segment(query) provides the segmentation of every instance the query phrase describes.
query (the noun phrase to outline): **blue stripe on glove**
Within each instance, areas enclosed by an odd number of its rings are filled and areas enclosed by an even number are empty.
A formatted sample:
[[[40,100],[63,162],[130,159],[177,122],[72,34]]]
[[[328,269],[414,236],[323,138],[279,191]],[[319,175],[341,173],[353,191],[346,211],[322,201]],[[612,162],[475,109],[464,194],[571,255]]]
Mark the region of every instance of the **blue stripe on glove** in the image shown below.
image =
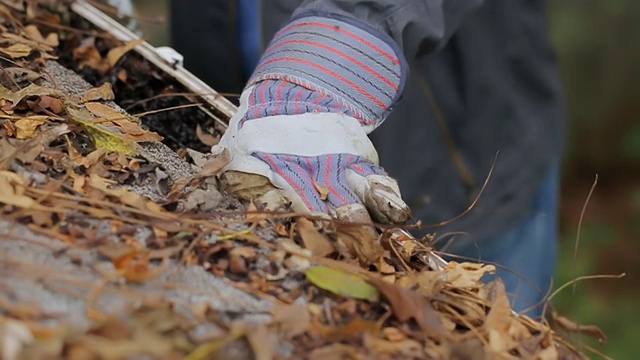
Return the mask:
[[[247,121],[277,115],[294,115],[312,112],[340,113],[357,118],[363,125],[367,125],[364,119],[360,118],[344,104],[333,98],[323,94],[306,88],[296,84],[281,80],[266,80],[260,82],[257,86],[252,89],[248,99],[248,104],[247,111],[239,123],[240,128]]]
[[[346,174],[348,170],[352,170],[364,177],[374,174],[381,175],[386,175],[383,169],[362,157],[350,154],[332,154],[310,157],[299,156],[284,154],[271,154],[256,152],[251,154],[268,164],[273,171],[287,181],[300,196],[306,205],[311,211],[328,212],[329,207],[336,208],[342,205],[363,202],[349,186]],[[322,199],[316,184],[328,190],[326,200]]]

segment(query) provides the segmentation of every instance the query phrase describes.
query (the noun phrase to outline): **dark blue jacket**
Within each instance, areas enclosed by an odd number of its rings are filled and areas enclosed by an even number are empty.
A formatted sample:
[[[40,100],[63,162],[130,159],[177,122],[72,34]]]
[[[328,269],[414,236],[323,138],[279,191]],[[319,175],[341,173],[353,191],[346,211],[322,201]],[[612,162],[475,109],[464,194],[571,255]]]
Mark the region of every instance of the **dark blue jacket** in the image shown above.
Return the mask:
[[[319,0],[272,0],[260,2],[263,46],[293,13],[310,11],[336,13],[356,18],[386,32],[400,44],[411,66],[411,73],[402,99],[385,123],[371,134],[385,169],[398,180],[405,199],[412,208],[414,217],[428,224],[450,219],[463,211],[478,193],[498,152],[497,161],[487,189],[472,212],[450,225],[432,231],[466,231],[482,238],[500,233],[526,213],[550,165],[561,157],[565,136],[565,116],[555,57],[548,36],[544,0]],[[221,92],[240,92],[244,83],[238,44],[237,1],[207,0],[173,0],[172,13],[174,47],[185,56],[186,67]]]

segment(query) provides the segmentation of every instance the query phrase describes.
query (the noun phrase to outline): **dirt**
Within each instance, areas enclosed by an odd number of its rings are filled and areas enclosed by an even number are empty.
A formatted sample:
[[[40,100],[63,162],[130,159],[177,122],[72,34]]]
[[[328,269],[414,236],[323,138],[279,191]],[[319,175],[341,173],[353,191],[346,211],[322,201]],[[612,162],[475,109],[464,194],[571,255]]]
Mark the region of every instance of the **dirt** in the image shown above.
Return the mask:
[[[162,96],[172,94],[189,94],[190,91],[167,74],[161,71],[138,54],[132,52],[125,55],[118,65],[105,74],[94,68],[79,65],[72,53],[74,48],[89,36],[85,34],[77,33],[62,42],[58,48],[59,63],[81,75],[83,79],[93,85],[99,85],[105,82],[112,83],[116,99],[116,103],[131,114],[139,114],[152,110],[167,109],[183,105],[192,105],[193,101],[181,95],[169,96]],[[189,148],[202,152],[210,151],[210,146],[199,141],[196,135],[196,127],[199,126],[206,132],[216,136],[220,135],[220,128],[210,116],[194,107],[188,107],[149,115],[142,117],[143,123],[153,131],[163,134],[165,138],[162,142],[174,150]],[[95,48],[104,56],[113,46],[113,40],[97,37],[95,43]],[[70,21],[70,26],[87,31],[91,30],[91,24],[74,14]],[[126,80],[122,81],[117,75],[123,70],[126,74]]]

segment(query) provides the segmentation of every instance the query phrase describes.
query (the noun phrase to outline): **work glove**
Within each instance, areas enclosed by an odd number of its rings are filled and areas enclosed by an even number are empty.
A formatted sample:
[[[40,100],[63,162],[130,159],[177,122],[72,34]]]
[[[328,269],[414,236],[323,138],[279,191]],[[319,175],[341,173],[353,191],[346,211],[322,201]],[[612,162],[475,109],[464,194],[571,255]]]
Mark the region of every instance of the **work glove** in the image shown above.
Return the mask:
[[[381,124],[400,95],[406,74],[406,67],[394,42],[389,37],[353,20],[315,16],[298,17],[278,32],[264,54],[241,96],[239,109],[219,143],[211,150],[216,155],[228,150],[229,163],[222,171],[222,179],[230,191],[241,198],[253,201],[259,208],[272,210],[291,205],[296,212],[328,214],[342,220],[391,223],[405,222],[410,216],[409,208],[402,199],[397,183],[378,164],[378,155],[367,134]]]

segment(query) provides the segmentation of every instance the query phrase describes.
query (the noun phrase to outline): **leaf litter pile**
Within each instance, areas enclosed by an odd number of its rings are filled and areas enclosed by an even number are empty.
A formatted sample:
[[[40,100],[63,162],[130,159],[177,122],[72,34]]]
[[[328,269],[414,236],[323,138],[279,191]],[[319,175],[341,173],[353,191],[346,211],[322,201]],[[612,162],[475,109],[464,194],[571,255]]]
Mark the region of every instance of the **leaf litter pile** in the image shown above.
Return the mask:
[[[115,103],[143,112],[191,103],[184,97],[157,95],[186,92],[131,50],[138,42],[125,44],[91,28],[61,1],[1,1],[0,36],[0,354],[2,359],[102,359],[141,358],[156,359],[269,358],[352,359],[380,358],[475,359],[574,359],[582,356],[545,324],[513,313],[502,282],[482,283],[480,277],[495,270],[491,265],[451,262],[438,271],[430,267],[428,241],[384,233],[374,240],[368,226],[324,221],[291,214],[261,213],[252,204],[245,206],[221,192],[215,176],[225,163],[225,155],[213,158],[202,153],[215,142],[221,130],[212,120],[187,108],[151,114],[152,123],[145,125],[145,116],[130,115]],[[166,100],[145,102],[146,97]]]

